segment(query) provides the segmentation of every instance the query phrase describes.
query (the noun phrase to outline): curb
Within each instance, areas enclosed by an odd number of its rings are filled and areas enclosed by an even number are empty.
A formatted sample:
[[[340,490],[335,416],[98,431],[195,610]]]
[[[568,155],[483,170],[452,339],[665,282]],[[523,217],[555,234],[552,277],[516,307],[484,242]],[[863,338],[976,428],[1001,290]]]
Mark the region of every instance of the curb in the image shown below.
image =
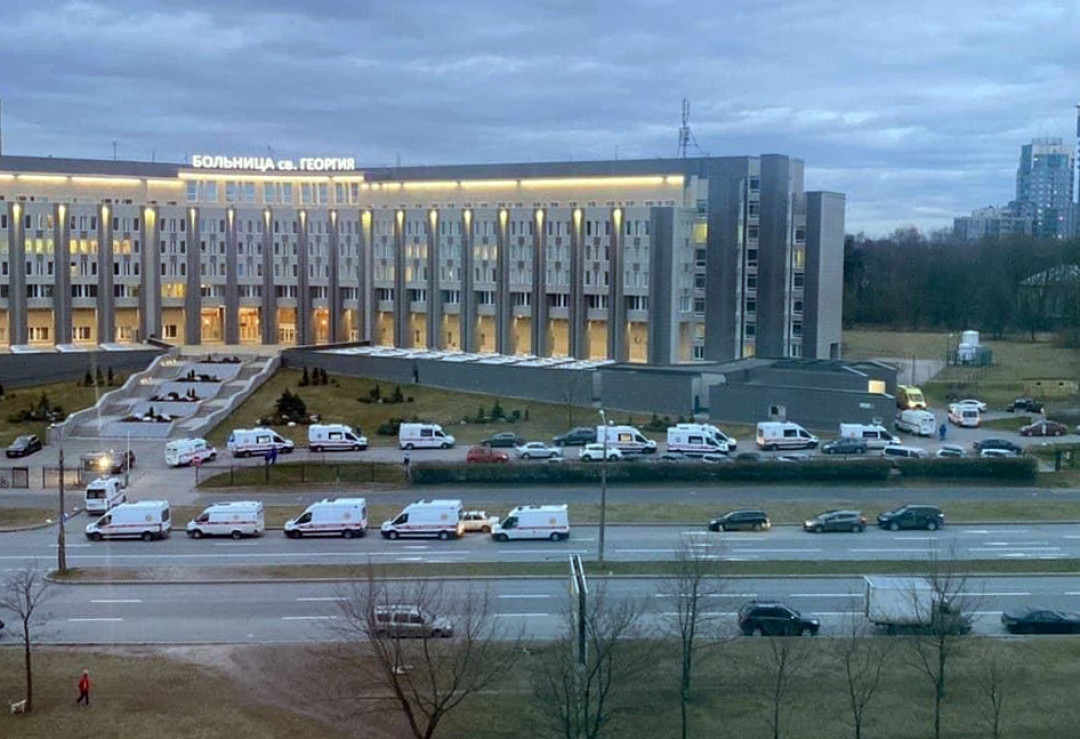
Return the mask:
[[[10,528],[0,528],[0,535],[8,533],[15,533],[38,530],[49,528],[56,525],[56,521],[51,521],[46,523]],[[85,512],[84,509],[76,507],[71,514],[68,515],[67,519],[70,523],[71,520]]]

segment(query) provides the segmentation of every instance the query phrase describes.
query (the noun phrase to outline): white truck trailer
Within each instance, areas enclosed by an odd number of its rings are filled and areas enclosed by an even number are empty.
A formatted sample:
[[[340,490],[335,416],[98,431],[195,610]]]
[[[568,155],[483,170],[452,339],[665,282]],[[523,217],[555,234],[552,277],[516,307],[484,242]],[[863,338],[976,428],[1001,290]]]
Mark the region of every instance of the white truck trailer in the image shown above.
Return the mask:
[[[950,633],[965,634],[971,631],[971,617],[961,611],[958,594],[939,592],[928,579],[920,577],[864,577],[866,587],[865,598],[865,613],[867,620],[877,626],[885,628],[890,634],[903,633],[915,633],[947,629]]]

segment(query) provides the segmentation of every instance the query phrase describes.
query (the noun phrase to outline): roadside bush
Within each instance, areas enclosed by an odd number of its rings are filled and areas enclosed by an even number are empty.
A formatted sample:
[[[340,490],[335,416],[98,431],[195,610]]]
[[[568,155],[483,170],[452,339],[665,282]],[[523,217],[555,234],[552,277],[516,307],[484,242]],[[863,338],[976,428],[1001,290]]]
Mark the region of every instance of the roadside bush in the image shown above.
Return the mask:
[[[406,422],[404,418],[390,418],[390,419],[377,427],[375,434],[383,436],[397,436],[399,432],[401,424]]]
[[[8,419],[9,423],[44,422],[50,423],[63,421],[67,416],[62,406],[54,404],[49,400],[46,394],[42,393],[40,397],[27,408],[15,412],[9,415]]]
[[[930,478],[946,480],[953,479],[993,479],[1014,482],[1035,482],[1038,470],[1037,460],[1032,457],[1013,458],[909,459],[894,459],[894,465],[903,477],[923,479]]]

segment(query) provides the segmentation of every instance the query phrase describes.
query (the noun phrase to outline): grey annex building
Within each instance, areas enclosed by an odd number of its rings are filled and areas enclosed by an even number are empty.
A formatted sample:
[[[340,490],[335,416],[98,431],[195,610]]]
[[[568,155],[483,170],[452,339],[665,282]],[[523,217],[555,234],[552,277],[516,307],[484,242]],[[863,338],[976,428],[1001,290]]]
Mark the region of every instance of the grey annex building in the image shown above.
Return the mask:
[[[178,345],[301,345],[355,342],[409,348],[658,364],[764,357],[836,358],[840,352],[844,195],[803,190],[803,161],[780,155],[734,157],[379,168],[358,168],[352,159],[272,159],[208,155],[180,164],[0,156],[0,348],[139,342],[153,336]]]

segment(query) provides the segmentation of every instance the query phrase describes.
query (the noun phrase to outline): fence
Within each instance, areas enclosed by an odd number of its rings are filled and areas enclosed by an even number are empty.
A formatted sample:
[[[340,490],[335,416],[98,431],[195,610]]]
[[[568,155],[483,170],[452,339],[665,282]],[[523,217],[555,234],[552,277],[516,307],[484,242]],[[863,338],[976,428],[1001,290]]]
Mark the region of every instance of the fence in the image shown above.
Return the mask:
[[[0,488],[7,489],[29,489],[29,467],[12,467],[8,468],[0,468]]]
[[[328,483],[365,483],[380,482],[401,483],[405,478],[401,466],[397,464],[374,462],[331,462],[305,461],[268,464],[217,464],[196,466],[194,474],[197,486],[210,487]]]
[[[99,473],[88,471],[75,466],[64,466],[64,479],[65,485],[73,488],[81,486],[101,475]],[[41,469],[41,485],[43,489],[55,489],[59,487],[60,475],[60,467],[43,467]]]

